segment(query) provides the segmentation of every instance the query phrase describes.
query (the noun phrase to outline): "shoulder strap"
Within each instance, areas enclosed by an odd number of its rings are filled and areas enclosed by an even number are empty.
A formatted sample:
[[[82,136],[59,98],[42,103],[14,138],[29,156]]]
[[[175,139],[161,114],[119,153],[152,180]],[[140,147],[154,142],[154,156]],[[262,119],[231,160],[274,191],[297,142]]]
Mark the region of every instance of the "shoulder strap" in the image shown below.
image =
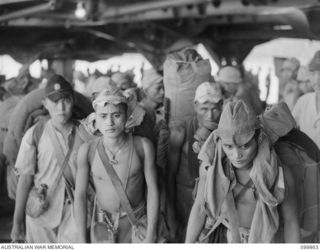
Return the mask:
[[[48,120],[48,119],[43,118],[41,119],[36,123],[33,133],[33,138],[34,146],[35,144],[36,148],[38,148],[39,142],[41,137],[43,133],[44,128]]]
[[[90,166],[90,170],[91,170],[91,166],[93,163],[94,158],[96,150],[97,150],[97,146],[99,139],[99,138],[92,140],[87,144],[89,144],[88,149],[88,155],[87,153],[88,162]]]
[[[235,195],[234,198],[235,203],[242,197],[249,188],[252,188],[253,184],[253,182],[251,178],[246,182],[248,183],[244,184],[238,194]]]
[[[75,127],[73,127],[70,140],[69,139],[68,151],[65,157],[64,154],[61,149],[61,147],[56,134],[53,130],[53,128],[48,129],[49,134],[55,150],[55,154],[57,158],[61,170],[54,187],[52,188],[52,192],[54,191],[62,175],[64,177],[66,185],[66,189],[69,197],[73,202],[74,199],[73,194],[73,190],[74,188],[72,175],[70,167],[68,162],[74,145],[75,137]]]
[[[92,189],[95,190],[95,187],[92,175],[92,166],[94,159],[95,153],[97,149],[97,145],[99,138],[95,139],[94,139],[89,142],[87,157],[89,166],[89,187],[90,185]]]
[[[106,171],[110,178],[114,187],[119,195],[121,204],[128,216],[130,222],[133,226],[137,226],[138,224],[137,218],[135,216],[129,200],[126,194],[120,179],[113,167],[110,163],[109,159],[106,153],[103,145],[102,140],[99,140],[97,145],[97,149]]]
[[[87,131],[83,125],[82,123],[77,120],[74,120],[74,122],[77,127],[77,129],[79,133],[79,137],[80,137],[82,141],[87,142],[92,140],[93,138],[94,140],[94,136],[93,136]]]

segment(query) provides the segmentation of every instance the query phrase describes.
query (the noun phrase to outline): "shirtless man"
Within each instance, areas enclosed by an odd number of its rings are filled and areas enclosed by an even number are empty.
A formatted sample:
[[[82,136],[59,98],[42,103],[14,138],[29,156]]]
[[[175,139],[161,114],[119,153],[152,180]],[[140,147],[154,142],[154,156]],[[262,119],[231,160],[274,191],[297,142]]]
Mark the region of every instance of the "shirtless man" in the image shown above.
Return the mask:
[[[87,242],[86,233],[86,203],[87,197],[86,193],[91,172],[96,193],[96,201],[97,209],[107,217],[112,226],[117,228],[116,242],[123,243],[128,243],[132,241],[131,236],[132,225],[131,224],[124,207],[120,204],[120,198],[106,170],[99,153],[99,145],[103,147],[104,151],[110,160],[109,164],[113,167],[120,179],[124,190],[135,215],[138,220],[145,214],[145,205],[147,214],[147,227],[144,242],[155,242],[159,200],[154,161],[154,151],[151,142],[145,138],[130,135],[125,132],[127,105],[125,98],[118,89],[107,89],[99,94],[93,104],[96,116],[96,124],[102,135],[89,144],[87,143],[83,144],[79,150],[78,157],[78,170],[76,180],[75,203],[75,214],[77,221],[79,242]],[[89,153],[93,151],[92,158]]]
[[[267,139],[265,134],[259,129],[258,122],[253,110],[242,101],[227,103],[222,113],[218,129],[212,133],[202,148],[198,158],[203,161],[200,168],[200,181],[196,199],[190,214],[187,231],[186,242],[206,241],[220,225],[225,225],[223,234],[227,242],[238,243],[244,243],[299,242],[300,238],[293,176],[286,166],[280,165],[277,155]],[[200,235],[203,228],[205,233]],[[284,235],[281,235],[282,227]]]

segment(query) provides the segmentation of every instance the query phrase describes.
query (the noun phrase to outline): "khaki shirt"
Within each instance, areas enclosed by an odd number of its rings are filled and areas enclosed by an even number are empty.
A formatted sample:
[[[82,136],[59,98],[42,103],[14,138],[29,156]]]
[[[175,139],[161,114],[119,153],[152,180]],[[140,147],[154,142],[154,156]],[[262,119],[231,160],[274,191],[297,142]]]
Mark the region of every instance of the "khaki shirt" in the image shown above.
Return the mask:
[[[66,139],[60,131],[56,130],[53,126],[51,120],[50,120],[45,124],[43,132],[39,140],[38,151],[33,141],[33,133],[35,126],[30,128],[23,137],[15,166],[17,171],[18,175],[34,175],[34,183],[37,188],[42,184],[46,184],[48,187],[48,193],[52,193],[49,199],[49,209],[42,215],[35,219],[42,226],[53,228],[57,227],[61,221],[65,196],[65,185],[64,178],[60,179],[57,186],[54,191],[50,191],[55,181],[58,177],[61,168],[56,157],[54,147],[49,135],[48,129],[52,129],[56,134],[62,150],[66,156],[68,149],[68,142],[72,131],[71,127],[68,132],[68,136]],[[73,179],[75,179],[76,169],[76,164],[77,152],[81,144],[84,142],[80,135],[79,129],[76,130],[74,146],[69,159],[69,165],[71,168]]]

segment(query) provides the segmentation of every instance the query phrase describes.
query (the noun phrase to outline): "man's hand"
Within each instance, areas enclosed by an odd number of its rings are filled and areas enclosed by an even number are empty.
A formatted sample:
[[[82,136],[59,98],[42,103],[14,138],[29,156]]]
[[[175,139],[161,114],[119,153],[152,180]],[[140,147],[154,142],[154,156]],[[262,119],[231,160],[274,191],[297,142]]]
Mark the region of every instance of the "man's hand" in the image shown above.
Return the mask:
[[[145,237],[145,239],[143,241],[143,243],[155,243],[156,242],[156,238],[158,237],[155,236],[149,236]]]
[[[177,222],[175,212],[173,208],[167,208],[167,212],[166,219],[169,229],[169,240],[175,240],[177,235],[178,225],[178,220]]]
[[[12,242],[17,243],[24,243],[25,241],[25,227],[24,223],[14,223],[12,228],[11,235],[10,234]]]

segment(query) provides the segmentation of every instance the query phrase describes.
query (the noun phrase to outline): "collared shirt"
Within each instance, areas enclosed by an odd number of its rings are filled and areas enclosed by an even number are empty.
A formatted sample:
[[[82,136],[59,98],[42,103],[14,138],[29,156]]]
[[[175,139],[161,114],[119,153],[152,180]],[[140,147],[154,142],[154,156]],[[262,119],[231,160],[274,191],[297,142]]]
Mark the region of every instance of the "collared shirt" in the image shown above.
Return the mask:
[[[316,108],[316,96],[315,92],[311,93],[306,94],[299,98],[293,110],[292,111],[293,116],[296,120],[297,124],[300,128],[300,130],[307,134],[317,145],[319,148],[320,146],[320,113],[317,113]]]
[[[60,179],[54,191],[50,191],[59,175],[60,169],[61,169],[56,156],[54,146],[50,138],[49,129],[53,129],[56,134],[62,150],[65,155],[68,153],[68,143],[72,130],[72,126],[68,131],[68,136],[66,137],[52,125],[51,119],[45,124],[37,149],[33,141],[33,133],[35,126],[30,128],[23,137],[15,166],[19,175],[34,175],[34,183],[37,188],[42,184],[46,184],[48,187],[48,194],[52,193],[49,199],[49,208],[46,212],[36,219],[42,227],[43,226],[53,228],[59,225],[61,220],[65,195],[65,183],[63,178]],[[77,150],[84,141],[77,126],[74,145],[68,162],[74,179],[75,179]]]

